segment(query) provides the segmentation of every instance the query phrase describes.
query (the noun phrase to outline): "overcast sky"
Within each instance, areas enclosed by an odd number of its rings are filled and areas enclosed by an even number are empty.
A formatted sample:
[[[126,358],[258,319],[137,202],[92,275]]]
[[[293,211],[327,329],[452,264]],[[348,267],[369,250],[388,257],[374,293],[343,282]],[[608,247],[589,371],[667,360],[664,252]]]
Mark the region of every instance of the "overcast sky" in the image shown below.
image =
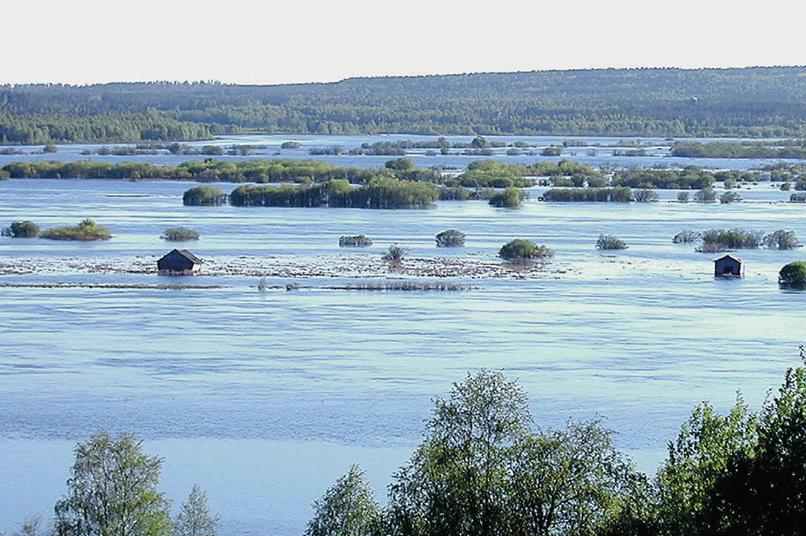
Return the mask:
[[[436,0],[383,1],[355,0],[216,0],[140,0],[128,2],[109,0],[6,0],[0,11],[3,21],[0,35],[5,51],[0,60],[0,83],[59,82],[77,83],[155,80],[215,80],[244,83],[330,81],[354,76],[405,75],[598,67],[806,65],[802,10],[795,1],[679,0],[668,2],[621,0],[522,1]]]

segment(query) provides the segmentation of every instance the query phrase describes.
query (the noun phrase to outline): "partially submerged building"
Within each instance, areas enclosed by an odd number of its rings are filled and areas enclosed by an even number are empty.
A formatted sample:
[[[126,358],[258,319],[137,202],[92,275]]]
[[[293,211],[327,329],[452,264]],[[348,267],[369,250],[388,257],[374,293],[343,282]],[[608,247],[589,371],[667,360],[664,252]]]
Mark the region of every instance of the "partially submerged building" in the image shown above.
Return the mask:
[[[202,260],[193,254],[190,250],[184,249],[174,249],[165,255],[157,261],[158,270],[160,275],[197,275],[201,269]]]
[[[714,273],[715,277],[744,277],[745,262],[742,259],[729,254],[714,260],[715,269]]]

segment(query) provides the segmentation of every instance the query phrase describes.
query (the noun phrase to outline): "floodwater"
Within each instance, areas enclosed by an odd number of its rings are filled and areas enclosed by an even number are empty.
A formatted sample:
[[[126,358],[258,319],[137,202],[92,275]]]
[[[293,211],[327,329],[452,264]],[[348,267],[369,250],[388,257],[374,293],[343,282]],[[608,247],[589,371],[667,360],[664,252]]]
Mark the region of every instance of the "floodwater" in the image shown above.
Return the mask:
[[[177,504],[196,481],[207,489],[212,509],[221,514],[224,535],[300,535],[316,498],[354,462],[364,467],[381,500],[391,476],[418,443],[434,396],[444,394],[469,371],[491,367],[519,380],[528,393],[537,425],[559,426],[568,418],[602,418],[617,434],[616,443],[632,455],[643,470],[653,473],[692,406],[705,399],[726,410],[739,389],[755,408],[780,381],[786,368],[797,364],[806,316],[806,294],[779,289],[775,277],[783,263],[806,259],[806,251],[743,251],[748,276],[743,280],[714,280],[711,255],[696,253],[693,245],[673,245],[670,238],[680,230],[735,226],[766,231],[789,229],[806,238],[805,206],[780,202],[790,195],[765,184],[741,190],[746,202],[733,205],[678,204],[670,190],[655,204],[553,204],[537,202],[538,190],[521,210],[494,209],[482,202],[444,202],[429,210],[396,210],[182,207],[181,194],[191,183],[47,180],[0,181],[0,223],[29,218],[48,228],[90,217],[111,228],[114,239],[99,244],[0,238],[0,260],[46,266],[47,271],[0,277],[0,333],[0,531],[10,531],[29,516],[51,517],[53,503],[64,493],[74,443],[99,429],[137,433],[149,452],[164,457],[163,488]],[[167,282],[155,274],[73,273],[61,267],[64,259],[124,263],[158,255],[172,247],[158,238],[164,227],[192,225],[203,237],[188,246],[203,259],[258,257],[270,264],[292,260],[316,266],[345,253],[337,247],[339,235],[365,233],[375,240],[373,247],[348,254],[378,257],[393,242],[407,248],[411,258],[454,256],[494,260],[498,248],[511,238],[531,238],[555,249],[554,269],[544,277],[471,280],[472,289],[459,292],[366,292],[324,289],[341,278],[270,278],[270,284],[299,283],[302,289],[257,291],[257,277],[238,275],[178,279],[208,288],[173,290],[134,287]],[[435,233],[453,227],[467,233],[467,248],[445,252],[433,246]],[[593,246],[599,233],[617,234],[631,245],[627,251],[600,254]],[[116,284],[133,288],[49,288],[46,283]]]

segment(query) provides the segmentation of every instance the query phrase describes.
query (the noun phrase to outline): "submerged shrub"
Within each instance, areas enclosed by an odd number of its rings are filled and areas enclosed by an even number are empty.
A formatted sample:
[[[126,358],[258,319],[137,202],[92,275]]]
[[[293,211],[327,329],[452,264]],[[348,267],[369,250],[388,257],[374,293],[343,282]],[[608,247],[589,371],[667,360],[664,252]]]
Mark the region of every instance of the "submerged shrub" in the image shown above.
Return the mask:
[[[596,248],[600,250],[620,250],[627,249],[628,245],[624,241],[613,235],[609,235],[601,234],[598,239],[596,243]]]
[[[793,193],[790,197],[790,202],[793,203],[806,203],[806,193]]]
[[[492,193],[489,198],[489,204],[494,207],[515,208],[519,207],[526,196],[526,192],[518,188],[511,187],[504,190]]]
[[[545,245],[538,245],[532,241],[524,239],[517,239],[509,242],[500,248],[499,253],[500,257],[507,260],[518,260],[545,259],[553,256],[553,251]]]
[[[702,188],[695,193],[695,201],[702,203],[711,203],[716,202],[716,192],[711,186]]]
[[[674,244],[687,243],[692,243],[698,241],[702,236],[700,232],[693,231],[689,230],[685,230],[675,235],[672,240]]]
[[[111,236],[109,229],[106,227],[97,225],[93,219],[88,218],[81,221],[78,225],[52,228],[41,232],[40,237],[45,239],[60,240],[83,241],[110,240]]]
[[[682,191],[677,194],[677,201],[681,203],[688,203],[690,199],[690,193],[686,191]]]
[[[227,197],[226,193],[216,187],[205,185],[201,185],[192,188],[183,193],[183,204],[187,206],[214,206],[226,203]]]
[[[703,232],[701,237],[703,245],[702,252],[708,252],[721,251],[725,249],[755,249],[761,246],[763,239],[763,233],[756,231],[750,231],[739,229],[714,229]]]
[[[170,228],[166,228],[160,238],[165,240],[178,242],[185,241],[198,240],[200,236],[198,232],[190,228],[184,227],[174,227]]]
[[[741,195],[736,192],[729,191],[731,192],[726,192],[721,195],[719,200],[721,204],[729,204],[743,201]]]
[[[341,236],[339,239],[339,247],[368,247],[372,245],[372,240],[368,237],[362,234],[363,235],[349,236]]]
[[[658,194],[654,190],[645,188],[634,191],[633,194],[634,199],[636,202],[647,203],[656,202],[659,198]]]
[[[28,220],[12,222],[8,228],[2,230],[2,235],[14,238],[33,238],[39,236],[40,232],[40,227],[35,223]]]
[[[452,229],[438,233],[435,238],[437,247],[462,247],[465,243],[465,234],[459,231]]]
[[[543,193],[542,200],[548,202],[629,202],[633,201],[633,195],[632,190],[628,187],[616,187],[612,188],[553,188]]]
[[[402,248],[396,245],[391,245],[383,257],[384,260],[395,263],[396,262],[401,262],[404,258],[407,252]]]
[[[779,283],[782,285],[802,288],[806,286],[806,262],[802,261],[796,261],[786,265],[779,271]]]
[[[770,249],[785,250],[789,250],[798,247],[799,243],[794,231],[778,230],[765,236],[763,240],[766,247]]]

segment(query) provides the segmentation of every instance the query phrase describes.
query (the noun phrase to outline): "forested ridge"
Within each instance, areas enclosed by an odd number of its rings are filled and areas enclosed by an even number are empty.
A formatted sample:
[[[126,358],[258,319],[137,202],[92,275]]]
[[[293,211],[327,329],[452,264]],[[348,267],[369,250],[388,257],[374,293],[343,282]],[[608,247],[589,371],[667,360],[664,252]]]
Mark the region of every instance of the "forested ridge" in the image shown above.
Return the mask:
[[[806,136],[806,67],[763,67],[724,69],[611,69],[345,79],[341,82],[263,86],[194,82],[115,83],[85,86],[41,85],[0,86],[0,143],[91,142],[196,139],[216,134],[258,131],[267,133],[334,134],[415,133],[426,134],[514,134],[603,135],[795,137]]]

